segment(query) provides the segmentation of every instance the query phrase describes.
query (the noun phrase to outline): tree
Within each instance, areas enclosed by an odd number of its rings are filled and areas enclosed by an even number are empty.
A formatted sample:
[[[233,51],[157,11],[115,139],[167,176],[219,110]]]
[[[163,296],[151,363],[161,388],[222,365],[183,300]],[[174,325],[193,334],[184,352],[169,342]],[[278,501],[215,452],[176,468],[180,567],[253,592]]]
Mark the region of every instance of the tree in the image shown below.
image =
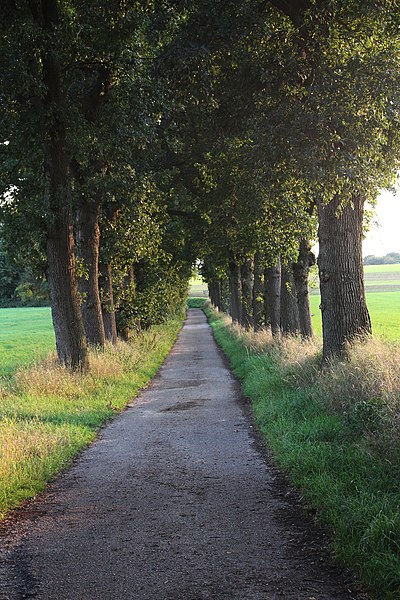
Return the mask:
[[[275,37],[277,60],[265,50],[259,53],[269,80],[275,83],[274,94],[267,88],[262,94],[264,131],[260,130],[259,145],[275,157],[275,164],[281,163],[306,196],[317,202],[319,215],[320,268],[324,339],[324,359],[344,353],[346,342],[361,334],[367,335],[372,331],[365,300],[362,268],[360,260],[364,200],[374,197],[378,188],[387,184],[397,168],[398,154],[398,134],[395,115],[398,109],[396,77],[398,73],[397,59],[398,35],[390,32],[391,20],[373,2],[361,10],[357,1],[348,5],[333,1],[328,3],[310,3],[308,9],[301,3],[274,3],[292,20],[282,19],[283,38],[277,30]],[[384,161],[390,147],[390,161]],[[345,252],[351,248],[351,253],[345,260]]]

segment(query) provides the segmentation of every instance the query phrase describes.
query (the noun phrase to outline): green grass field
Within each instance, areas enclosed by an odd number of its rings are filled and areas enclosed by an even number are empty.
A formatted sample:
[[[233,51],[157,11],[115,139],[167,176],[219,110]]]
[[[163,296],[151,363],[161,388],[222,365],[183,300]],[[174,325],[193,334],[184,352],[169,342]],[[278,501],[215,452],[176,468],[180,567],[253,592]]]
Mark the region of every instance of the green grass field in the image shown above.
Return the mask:
[[[391,341],[400,341],[400,264],[393,265],[368,265],[364,267],[367,302],[370,313],[374,335],[384,338]],[[313,316],[313,322],[314,332],[318,335],[322,334],[321,314],[319,309],[320,299],[317,289],[311,295],[311,309]]]
[[[49,306],[38,308],[8,308],[0,309],[0,377],[8,376],[20,366],[43,358],[56,347]]]
[[[400,341],[400,291],[394,292],[367,292],[367,303],[371,318],[373,330],[373,334],[391,341]],[[311,306],[313,326],[316,335],[322,335],[322,330],[321,313],[319,308],[320,300],[320,295],[311,295]]]

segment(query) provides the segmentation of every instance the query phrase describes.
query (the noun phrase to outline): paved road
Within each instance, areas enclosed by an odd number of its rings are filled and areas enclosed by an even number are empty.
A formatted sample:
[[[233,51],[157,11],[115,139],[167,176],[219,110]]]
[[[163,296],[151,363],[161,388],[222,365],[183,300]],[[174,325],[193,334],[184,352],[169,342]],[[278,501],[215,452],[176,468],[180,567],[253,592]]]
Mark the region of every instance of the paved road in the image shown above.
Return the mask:
[[[1,538],[0,598],[12,600],[31,597],[46,600],[273,600],[277,599],[314,600],[348,600],[353,597],[347,592],[342,574],[328,563],[319,532],[297,506],[284,480],[268,462],[253,434],[239,389],[213,339],[201,310],[190,310],[188,318],[175,346],[153,382],[127,410],[102,431],[97,442],[81,455],[72,468],[51,485],[48,491]]]

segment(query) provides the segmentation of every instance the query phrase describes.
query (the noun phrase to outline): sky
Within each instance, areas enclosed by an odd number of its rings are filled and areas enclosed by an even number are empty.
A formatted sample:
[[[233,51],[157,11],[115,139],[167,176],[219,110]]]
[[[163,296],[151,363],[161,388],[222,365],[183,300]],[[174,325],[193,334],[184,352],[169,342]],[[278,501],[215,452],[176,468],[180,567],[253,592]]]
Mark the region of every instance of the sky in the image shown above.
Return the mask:
[[[395,195],[388,191],[383,191],[379,196],[375,210],[375,216],[373,217],[370,229],[365,238],[363,244],[363,255],[365,256],[370,254],[378,256],[382,256],[390,252],[400,252],[400,188]]]

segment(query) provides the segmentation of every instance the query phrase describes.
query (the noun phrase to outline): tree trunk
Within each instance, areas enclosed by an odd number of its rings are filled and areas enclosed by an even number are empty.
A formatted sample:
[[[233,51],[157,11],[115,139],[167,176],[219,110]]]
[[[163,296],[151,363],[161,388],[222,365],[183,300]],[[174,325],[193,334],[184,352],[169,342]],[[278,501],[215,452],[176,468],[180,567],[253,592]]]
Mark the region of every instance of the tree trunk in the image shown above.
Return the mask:
[[[123,284],[123,295],[119,312],[120,313],[119,326],[119,334],[124,341],[130,341],[132,334],[132,320],[129,309],[129,305],[135,294],[135,274],[133,265],[130,265],[124,277]],[[137,328],[140,329],[140,325],[139,322]]]
[[[284,335],[290,335],[297,334],[300,328],[299,321],[299,313],[294,280],[293,271],[291,266],[282,265],[281,286],[281,330]]]
[[[211,303],[213,307],[216,307],[215,290],[215,285],[214,281],[209,281],[207,285],[208,289],[208,293],[210,300]]]
[[[111,264],[101,263],[99,267],[100,275],[99,282],[101,290],[102,313],[105,335],[106,339],[115,345],[117,341],[117,331],[115,314],[113,290],[112,269]]]
[[[215,304],[216,308],[220,311],[222,310],[221,303],[221,294],[220,281],[221,280],[217,279],[215,280],[214,281],[215,300]]]
[[[327,361],[332,356],[343,356],[346,342],[351,340],[358,336],[365,336],[372,333],[371,322],[366,303],[364,283],[364,277],[362,257],[362,230],[364,199],[360,196],[353,196],[352,202],[340,208],[340,199],[336,196],[328,205],[318,202],[319,222],[319,254],[318,261],[321,295],[321,304],[323,331],[323,360]]]
[[[77,242],[78,256],[82,262],[82,266],[84,270],[84,275],[80,277],[78,284],[82,300],[82,313],[87,339],[90,344],[97,345],[104,349],[105,343],[105,334],[102,313],[99,289],[99,271],[98,266],[99,254],[100,232],[98,221],[99,216],[100,202],[97,201],[93,202],[81,196],[79,204],[77,218]]]
[[[241,286],[240,267],[236,262],[232,261],[229,264],[229,276],[230,298],[230,308],[232,320],[235,323],[240,323],[242,310],[241,303]]]
[[[220,296],[221,306],[220,310],[224,312],[226,312],[228,308],[229,290],[229,280],[224,278],[223,278],[219,280],[220,286]]]
[[[248,331],[252,325],[252,311],[253,295],[254,273],[254,266],[253,259],[249,259],[242,264],[240,269],[242,294],[242,311],[240,324]]]
[[[50,291],[52,316],[56,339],[56,344],[59,362],[73,369],[87,369],[89,365],[86,340],[79,300],[75,264],[70,182],[69,163],[64,122],[65,98],[62,83],[62,70],[57,56],[54,50],[45,50],[42,54],[44,81],[47,91],[44,103],[48,118],[49,126],[47,133],[45,164],[46,189],[45,198],[47,213],[47,273]],[[56,0],[47,0],[33,9],[33,17],[46,32],[54,31],[58,23],[58,9]]]
[[[281,289],[281,262],[279,257],[277,260],[276,266],[265,269],[264,274],[264,304],[265,324],[271,326],[272,336],[280,336]]]
[[[263,304],[263,291],[262,272],[260,263],[262,258],[259,252],[256,252],[254,258],[254,273],[253,296],[252,300],[253,318],[253,323],[254,331],[258,331],[261,327],[262,322]]]
[[[311,241],[303,239],[299,244],[299,252],[298,261],[293,266],[293,272],[298,305],[300,332],[303,338],[311,338],[313,335],[310,305],[309,282],[309,275],[310,267],[315,264],[315,256],[311,250]]]
[[[52,213],[52,219],[47,228],[47,274],[50,292],[52,318],[56,340],[56,345],[59,363],[75,370],[86,370],[89,366],[86,339],[80,307],[73,249],[74,245],[73,235],[72,216],[70,208],[66,206],[56,213]]]

